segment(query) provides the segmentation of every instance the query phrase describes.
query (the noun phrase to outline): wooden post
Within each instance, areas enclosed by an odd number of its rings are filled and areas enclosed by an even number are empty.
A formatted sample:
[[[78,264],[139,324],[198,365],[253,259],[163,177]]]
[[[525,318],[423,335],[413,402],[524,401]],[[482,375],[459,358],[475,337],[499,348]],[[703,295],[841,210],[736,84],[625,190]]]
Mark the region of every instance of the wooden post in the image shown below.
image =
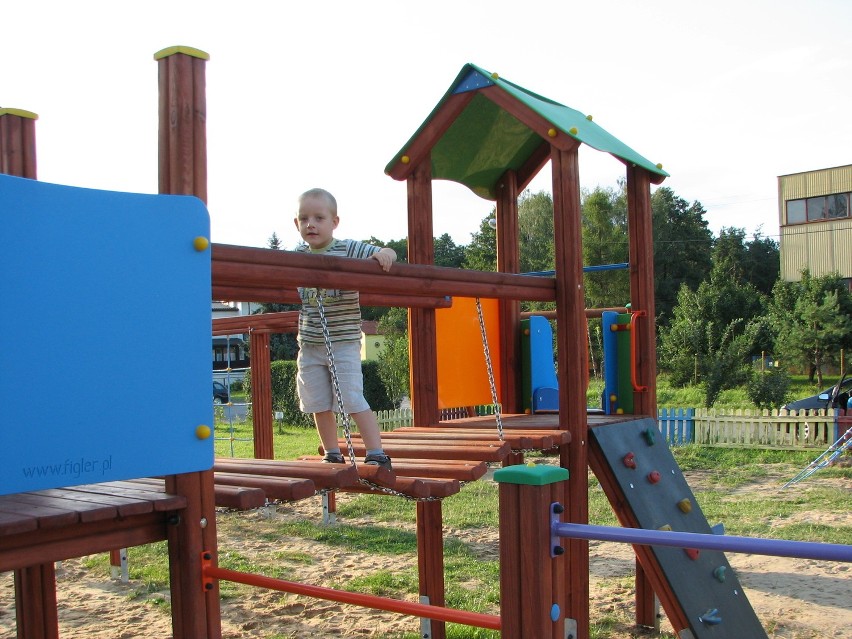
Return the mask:
[[[634,393],[634,412],[638,415],[657,417],[656,394],[656,360],[653,229],[650,195],[650,174],[644,169],[630,165],[627,170],[628,219],[630,264],[629,269],[632,311],[643,311],[644,315],[638,319],[631,339],[636,340],[638,382],[647,387],[647,391]],[[637,556],[635,582],[636,604],[636,624],[656,628],[658,624],[656,601],[649,579]]]
[[[53,639],[59,637],[55,584],[55,569],[53,563],[49,562],[14,570],[16,600],[17,637],[40,637],[44,639]],[[0,173],[35,180],[37,175],[36,158],[35,127],[36,114],[18,109],[0,108]]]
[[[159,193],[194,195],[207,203],[206,99],[206,65],[209,55],[202,51],[188,47],[177,46],[161,50],[153,57],[158,63],[159,91]]]
[[[269,332],[250,330],[250,348],[251,384],[254,448],[254,457],[260,459],[274,459],[273,435],[270,346],[270,336]]]
[[[577,147],[572,150],[553,149],[551,157],[553,177],[556,284],[556,308],[559,330],[557,336],[559,383],[560,428],[571,432],[571,443],[560,448],[561,466],[570,470],[572,476],[567,483],[567,520],[574,523],[588,523],[587,444],[586,388],[587,376],[586,325],[583,280],[581,214]],[[589,613],[589,546],[586,540],[569,540],[565,543],[569,564],[568,585],[566,595],[566,615],[575,621],[577,629],[576,639],[588,639]]]
[[[562,546],[562,542],[551,544],[551,508],[553,504],[562,504],[565,483],[570,474],[566,469],[546,465],[508,467],[495,471],[494,480],[499,483],[500,592],[501,598],[501,639],[518,639],[534,637],[538,639],[563,639],[567,636],[578,636],[563,604],[568,558],[563,552],[551,554],[554,546]]]
[[[158,64],[159,88],[159,192],[165,194],[194,195],[207,202],[205,65],[209,57],[205,52],[187,47],[170,47],[153,55]],[[170,588],[172,600],[173,639],[220,639],[221,625],[218,581],[214,581],[209,590],[203,590],[201,551],[211,552],[215,560],[217,549],[213,471],[209,470],[166,477],[166,487],[169,492],[187,497],[188,507],[169,529]]]
[[[436,425],[441,417],[438,407],[436,322],[434,309],[412,308],[409,312],[409,324],[412,406],[415,427]],[[430,158],[427,156],[408,179],[408,264],[434,264],[433,219]]]
[[[503,347],[503,361],[500,381],[502,410],[507,413],[521,413],[522,400],[518,372],[520,368],[520,306],[517,300],[501,300],[499,304],[500,334],[500,342]],[[499,186],[499,195],[496,203],[497,261],[497,272],[512,273],[520,273],[520,257],[518,219],[518,178],[516,172],[507,170]]]
[[[419,582],[419,593],[421,597],[427,597],[430,604],[440,606],[445,606],[445,590],[443,554],[442,501],[418,501],[416,505],[417,523],[417,547]],[[432,620],[430,638],[445,637],[446,633],[445,625],[443,621]]]
[[[39,117],[34,113],[20,109],[0,108],[0,173],[32,179],[36,179],[37,175],[35,131],[35,120]]]

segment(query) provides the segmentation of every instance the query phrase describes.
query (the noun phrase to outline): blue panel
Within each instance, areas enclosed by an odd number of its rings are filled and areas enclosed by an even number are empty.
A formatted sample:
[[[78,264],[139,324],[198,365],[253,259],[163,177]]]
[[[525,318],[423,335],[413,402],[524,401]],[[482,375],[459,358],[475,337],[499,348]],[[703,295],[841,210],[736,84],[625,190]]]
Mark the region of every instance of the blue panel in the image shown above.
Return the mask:
[[[213,423],[210,383],[210,250],[195,250],[195,237],[209,238],[209,218],[204,204],[195,197],[128,194],[67,187],[0,175],[0,208],[3,244],[0,254],[2,314],[0,318],[4,363],[0,386],[6,405],[0,439],[0,494],[88,483],[201,470],[213,466],[212,438],[198,439],[195,427]]]
[[[454,88],[452,92],[453,94],[457,94],[475,90],[485,87],[493,85],[494,83],[491,79],[472,69]]]
[[[558,384],[553,355],[553,341],[552,330],[549,322],[544,316],[529,316],[529,340],[531,387],[533,400],[532,407],[533,413],[537,410],[558,410]],[[542,394],[538,392],[548,388]]]

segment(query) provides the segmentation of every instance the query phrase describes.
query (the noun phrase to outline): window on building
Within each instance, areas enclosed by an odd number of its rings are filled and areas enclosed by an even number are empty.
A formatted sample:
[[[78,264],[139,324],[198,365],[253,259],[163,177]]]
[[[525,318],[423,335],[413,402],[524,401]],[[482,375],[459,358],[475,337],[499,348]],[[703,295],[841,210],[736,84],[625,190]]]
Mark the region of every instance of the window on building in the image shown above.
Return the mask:
[[[838,194],[827,196],[827,218],[840,218],[849,216],[849,193],[841,193],[843,194]]]
[[[845,218],[852,216],[850,209],[850,193],[841,193],[825,196],[819,196],[802,199],[790,200],[786,202],[786,225],[831,219]]]
[[[787,224],[796,224],[803,223],[807,220],[806,215],[805,200],[792,200],[787,202]]]
[[[807,221],[817,221],[825,218],[825,201],[826,199],[824,196],[807,198],[806,202],[807,210]]]

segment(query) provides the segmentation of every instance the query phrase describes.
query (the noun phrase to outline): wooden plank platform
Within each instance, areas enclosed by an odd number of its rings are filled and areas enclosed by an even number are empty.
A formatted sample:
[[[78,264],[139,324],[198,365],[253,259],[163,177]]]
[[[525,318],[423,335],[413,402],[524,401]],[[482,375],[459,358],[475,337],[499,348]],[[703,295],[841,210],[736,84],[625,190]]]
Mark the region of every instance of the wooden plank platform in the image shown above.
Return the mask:
[[[12,570],[128,546],[166,540],[169,514],[184,509],[187,503],[186,498],[165,493],[163,480],[158,487],[131,481],[118,481],[0,496],[0,571]]]

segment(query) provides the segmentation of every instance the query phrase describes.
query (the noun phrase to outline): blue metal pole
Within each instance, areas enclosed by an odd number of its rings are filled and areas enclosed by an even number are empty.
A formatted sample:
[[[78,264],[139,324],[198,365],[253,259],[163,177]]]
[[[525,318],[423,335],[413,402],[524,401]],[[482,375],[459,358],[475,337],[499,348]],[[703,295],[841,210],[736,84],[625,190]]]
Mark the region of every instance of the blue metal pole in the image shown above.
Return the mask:
[[[852,562],[852,545],[848,545],[773,539],[743,537],[672,531],[665,531],[555,522],[551,524],[554,536],[584,539],[590,539],[646,545],[657,545],[725,551],[744,553],[835,561]]]

